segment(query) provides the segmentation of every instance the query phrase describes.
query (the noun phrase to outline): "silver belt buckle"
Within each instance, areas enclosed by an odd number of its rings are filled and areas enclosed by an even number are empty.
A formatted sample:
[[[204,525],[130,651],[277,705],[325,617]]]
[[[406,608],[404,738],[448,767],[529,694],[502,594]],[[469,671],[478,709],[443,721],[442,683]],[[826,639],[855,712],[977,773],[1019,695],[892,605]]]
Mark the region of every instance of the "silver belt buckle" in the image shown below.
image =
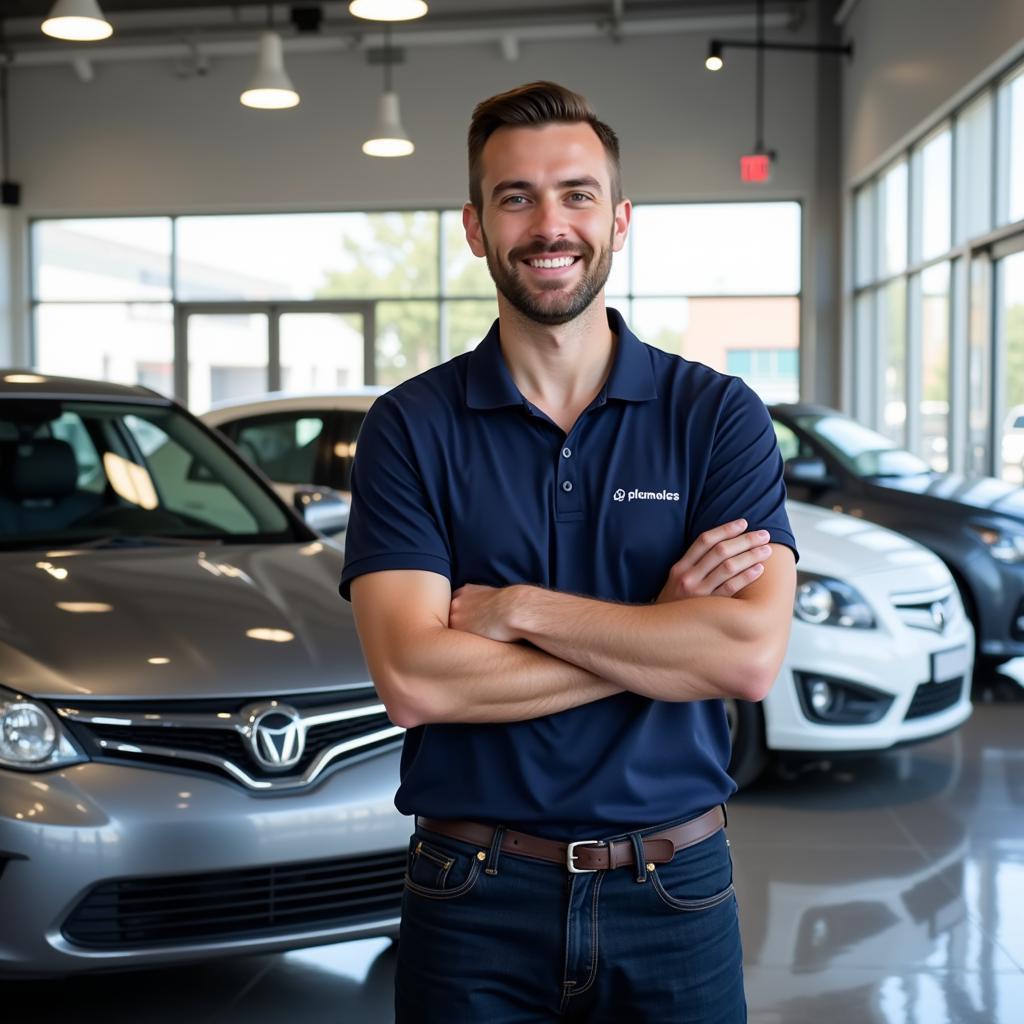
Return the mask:
[[[599,869],[581,869],[575,866],[574,861],[576,856],[574,851],[576,847],[583,845],[603,845],[603,841],[599,840],[583,840],[568,843],[566,854],[566,865],[569,872],[574,874],[593,873]]]

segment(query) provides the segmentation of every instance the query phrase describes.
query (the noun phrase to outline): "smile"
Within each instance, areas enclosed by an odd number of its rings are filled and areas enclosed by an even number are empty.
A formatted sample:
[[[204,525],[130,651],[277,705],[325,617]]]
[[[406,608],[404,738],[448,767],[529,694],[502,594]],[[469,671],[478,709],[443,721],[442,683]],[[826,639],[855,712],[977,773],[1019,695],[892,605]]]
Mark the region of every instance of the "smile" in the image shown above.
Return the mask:
[[[580,257],[570,255],[550,258],[539,258],[529,259],[525,261],[532,267],[540,269],[558,269],[570,266],[577,261]]]

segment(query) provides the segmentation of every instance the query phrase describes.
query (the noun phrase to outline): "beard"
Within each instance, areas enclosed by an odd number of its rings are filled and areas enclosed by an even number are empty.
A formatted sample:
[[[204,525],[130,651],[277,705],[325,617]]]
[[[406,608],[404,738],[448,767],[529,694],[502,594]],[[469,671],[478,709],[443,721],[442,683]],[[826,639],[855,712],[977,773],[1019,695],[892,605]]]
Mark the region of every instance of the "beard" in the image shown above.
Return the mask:
[[[510,250],[506,262],[492,249],[481,227],[488,269],[497,289],[514,308],[531,321],[545,325],[561,325],[574,319],[587,309],[604,287],[611,270],[614,226],[607,245],[595,254],[595,250],[583,241],[573,243],[562,241],[543,248],[532,246]],[[584,268],[581,278],[570,291],[564,291],[562,283],[553,281],[546,287],[544,282],[539,282],[532,291],[520,275],[520,266],[523,259],[557,256],[563,253],[577,253]]]

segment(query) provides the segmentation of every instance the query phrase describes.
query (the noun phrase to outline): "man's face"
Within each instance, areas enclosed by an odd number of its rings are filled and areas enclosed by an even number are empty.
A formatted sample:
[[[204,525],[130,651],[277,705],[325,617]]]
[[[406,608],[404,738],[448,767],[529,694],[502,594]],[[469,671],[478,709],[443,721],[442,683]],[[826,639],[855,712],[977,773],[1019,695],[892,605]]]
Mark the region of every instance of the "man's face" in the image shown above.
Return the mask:
[[[463,216],[470,247],[476,256],[484,256],[499,293],[516,309],[532,321],[549,326],[566,323],[581,314],[602,291],[610,271],[612,254],[623,247],[631,211],[628,199],[614,204],[609,166],[603,146],[589,125],[582,123],[499,129],[488,140],[482,152],[482,210],[467,204]]]

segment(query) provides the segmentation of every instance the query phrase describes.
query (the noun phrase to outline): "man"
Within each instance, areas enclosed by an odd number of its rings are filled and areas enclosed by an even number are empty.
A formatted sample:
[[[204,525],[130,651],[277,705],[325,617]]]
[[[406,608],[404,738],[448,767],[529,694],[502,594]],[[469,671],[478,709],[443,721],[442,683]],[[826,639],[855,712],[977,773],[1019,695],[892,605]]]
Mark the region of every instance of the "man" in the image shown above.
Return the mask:
[[[761,700],[777,675],[787,641],[795,585],[794,542],[783,506],[782,465],[765,407],[742,382],[643,345],[603,300],[612,254],[624,244],[632,206],[621,194],[617,139],[577,95],[553,83],[534,83],[478,104],[469,133],[470,197],[463,221],[472,253],[486,259],[498,292],[499,320],[476,350],[409,381],[375,403],[359,437],[342,593],[351,597],[369,669],[393,721],[408,728],[397,807],[418,817],[410,847],[396,979],[398,1021],[681,1021],[734,1024],[745,1019],[738,924],[722,805],[735,789],[727,774],[729,735],[721,697]]]

